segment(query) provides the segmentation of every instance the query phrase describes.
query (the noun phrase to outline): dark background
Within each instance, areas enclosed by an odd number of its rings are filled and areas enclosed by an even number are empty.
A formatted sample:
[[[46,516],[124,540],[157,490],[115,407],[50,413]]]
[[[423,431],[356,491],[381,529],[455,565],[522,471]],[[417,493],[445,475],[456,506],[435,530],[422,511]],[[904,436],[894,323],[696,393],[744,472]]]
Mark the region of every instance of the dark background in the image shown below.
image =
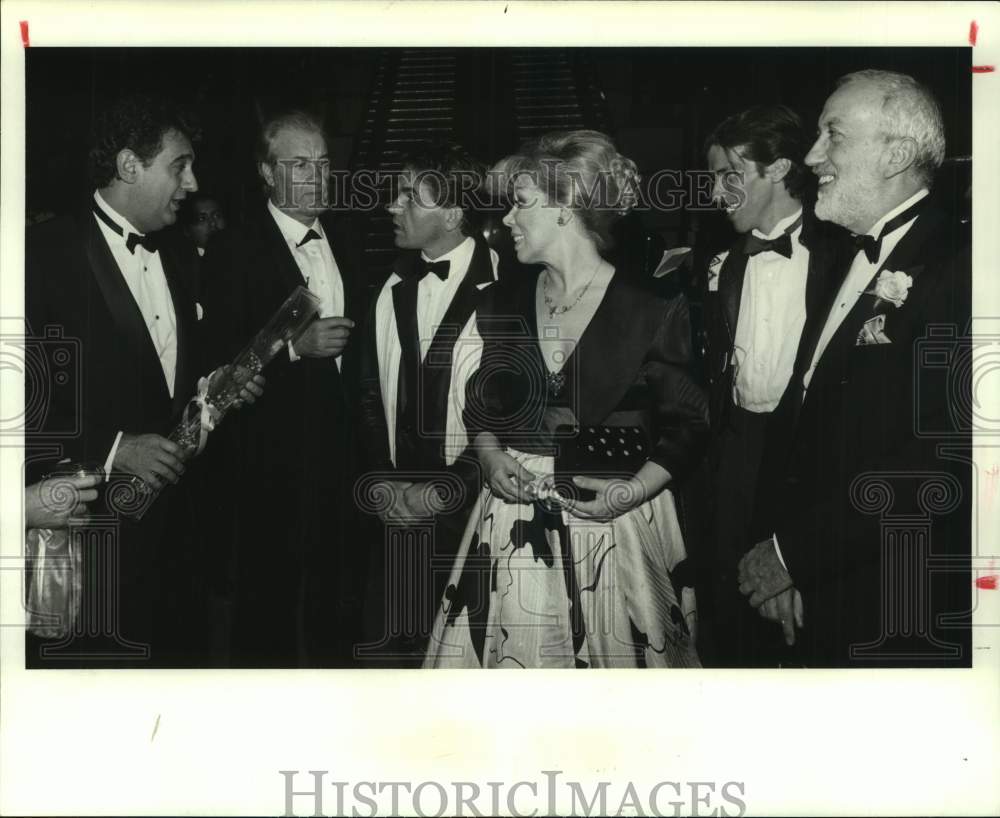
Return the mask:
[[[810,132],[838,76],[863,68],[883,68],[911,74],[934,90],[943,108],[949,157],[940,182],[954,190],[957,204],[966,209],[971,166],[971,48],[660,48],[432,49],[427,54],[455,53],[460,68],[453,94],[458,111],[451,136],[489,162],[515,150],[522,135],[512,117],[512,53],[557,57],[570,63],[586,125],[609,131],[623,153],[635,159],[646,176],[661,168],[692,169],[703,167],[702,142],[712,127],[725,116],[757,103],[782,102],[800,113]],[[379,90],[402,49],[304,48],[33,48],[26,51],[26,196],[29,222],[70,208],[90,191],[85,161],[96,112],[112,97],[129,90],[159,91],[191,104],[200,116],[203,132],[195,168],[201,188],[221,196],[232,219],[237,219],[261,192],[252,157],[257,123],[273,110],[291,106],[309,108],[325,120],[334,167],[353,168],[372,162],[371,131]],[[724,219],[681,210],[670,213],[646,212],[641,217],[645,228],[670,245],[694,243],[703,228],[727,241]],[[412,56],[423,49],[405,49]]]

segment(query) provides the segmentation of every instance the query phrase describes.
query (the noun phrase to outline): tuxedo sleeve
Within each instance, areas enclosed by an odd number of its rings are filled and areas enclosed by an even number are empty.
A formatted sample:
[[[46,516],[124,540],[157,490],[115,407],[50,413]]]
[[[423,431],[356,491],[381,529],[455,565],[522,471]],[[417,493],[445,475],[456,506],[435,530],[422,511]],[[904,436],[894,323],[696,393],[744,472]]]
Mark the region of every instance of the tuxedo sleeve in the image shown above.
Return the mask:
[[[950,351],[949,366],[960,367],[971,360],[971,340],[967,335],[971,314],[970,257],[965,250],[923,293],[911,333],[912,353],[904,357],[909,370],[905,385],[896,390],[896,423],[890,424],[872,415],[866,422],[882,424],[884,445],[865,451],[835,490],[805,495],[796,489],[798,480],[789,485],[782,507],[775,512],[773,532],[780,544],[782,558],[796,586],[805,587],[823,582],[827,575],[861,570],[877,571],[882,555],[882,530],[884,523],[880,514],[866,510],[864,490],[855,482],[867,473],[882,484],[875,492],[886,491],[894,503],[912,501],[913,475],[944,473],[952,475],[960,488],[960,510],[934,518],[932,533],[935,551],[968,550],[968,514],[961,509],[969,504],[972,490],[969,465],[961,461],[961,449],[972,445],[969,436],[950,434],[946,437],[916,433],[915,429],[934,430],[956,429],[955,417],[970,406],[969,384],[959,378],[952,381],[955,389],[945,389],[926,380],[927,371],[917,354],[919,342],[940,327],[955,327],[958,332]],[[957,453],[952,458],[938,453],[943,441]],[[870,413],[870,409],[858,406],[855,411]]]
[[[668,302],[662,324],[645,358],[643,371],[651,393],[655,436],[651,459],[667,470],[675,481],[684,478],[697,466],[704,453],[708,436],[708,411],[705,393],[693,376],[692,347],[689,310],[686,296],[677,293]]]
[[[510,426],[504,423],[505,411],[503,396],[504,374],[511,364],[511,352],[506,349],[502,337],[512,329],[496,307],[496,294],[500,288],[494,285],[483,292],[476,313],[477,329],[482,340],[483,347],[479,368],[468,380],[465,387],[466,397],[463,420],[470,445],[474,445],[477,436],[483,432],[492,432],[504,446],[510,444],[509,436],[503,432]]]
[[[91,399],[88,387],[99,380],[94,373],[102,363],[86,356],[93,347],[87,336],[92,328],[90,313],[83,308],[91,272],[82,255],[81,240],[63,219],[33,227],[27,231],[25,249],[25,277],[26,359],[36,364],[25,371],[25,404],[45,406],[45,412],[34,413],[37,421],[26,425],[24,442],[29,450],[51,445],[56,440],[61,445],[63,458],[103,467],[121,430],[120,419],[102,410],[97,399]],[[69,353],[74,381],[62,384],[56,378],[48,356],[63,349]],[[37,478],[48,466],[29,467],[29,478]]]

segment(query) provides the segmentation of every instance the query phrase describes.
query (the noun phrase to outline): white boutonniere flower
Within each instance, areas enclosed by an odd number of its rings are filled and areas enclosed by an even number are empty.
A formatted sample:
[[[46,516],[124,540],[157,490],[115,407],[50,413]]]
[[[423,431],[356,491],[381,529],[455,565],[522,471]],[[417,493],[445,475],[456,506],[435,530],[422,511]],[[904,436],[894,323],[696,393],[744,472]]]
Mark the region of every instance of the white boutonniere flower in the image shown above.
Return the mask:
[[[868,291],[868,294],[873,294],[877,297],[876,306],[879,301],[891,302],[897,308],[902,306],[908,296],[908,292],[913,283],[912,277],[901,271],[895,271],[883,270],[878,277],[873,290]]]

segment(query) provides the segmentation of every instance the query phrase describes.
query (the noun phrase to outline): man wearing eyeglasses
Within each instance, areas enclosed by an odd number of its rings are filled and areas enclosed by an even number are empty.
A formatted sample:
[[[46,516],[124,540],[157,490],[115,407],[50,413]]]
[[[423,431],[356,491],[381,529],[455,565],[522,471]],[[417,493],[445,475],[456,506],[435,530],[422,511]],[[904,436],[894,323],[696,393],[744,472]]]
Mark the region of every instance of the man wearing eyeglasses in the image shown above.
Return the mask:
[[[307,287],[320,301],[318,318],[266,371],[274,397],[227,431],[227,451],[217,457],[216,483],[226,482],[221,518],[229,519],[218,537],[230,546],[227,573],[232,604],[231,664],[247,667],[311,667],[343,664],[348,636],[343,621],[351,587],[339,588],[351,578],[343,563],[351,556],[350,494],[354,468],[351,400],[358,390],[351,335],[355,316],[362,310],[363,284],[355,238],[359,232],[345,215],[334,216],[328,209],[329,159],[322,124],[308,113],[292,112],[268,119],[261,129],[256,163],[268,196],[241,226],[216,235],[204,258],[204,307],[208,347],[220,361],[233,359],[297,286]]]

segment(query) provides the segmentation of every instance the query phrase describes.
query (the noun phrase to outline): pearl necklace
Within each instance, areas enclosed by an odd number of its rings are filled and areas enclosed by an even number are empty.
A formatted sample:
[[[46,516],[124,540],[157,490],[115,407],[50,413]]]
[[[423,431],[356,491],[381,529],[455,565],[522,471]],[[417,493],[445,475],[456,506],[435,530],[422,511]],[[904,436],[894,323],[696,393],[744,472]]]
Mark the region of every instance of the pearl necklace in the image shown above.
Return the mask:
[[[543,298],[549,314],[548,316],[551,321],[557,315],[562,315],[573,309],[580,302],[594,280],[602,264],[602,260],[599,260],[589,280],[572,303],[568,305],[556,304],[548,293],[548,286],[550,279],[548,269],[545,273],[546,277],[543,283]]]

